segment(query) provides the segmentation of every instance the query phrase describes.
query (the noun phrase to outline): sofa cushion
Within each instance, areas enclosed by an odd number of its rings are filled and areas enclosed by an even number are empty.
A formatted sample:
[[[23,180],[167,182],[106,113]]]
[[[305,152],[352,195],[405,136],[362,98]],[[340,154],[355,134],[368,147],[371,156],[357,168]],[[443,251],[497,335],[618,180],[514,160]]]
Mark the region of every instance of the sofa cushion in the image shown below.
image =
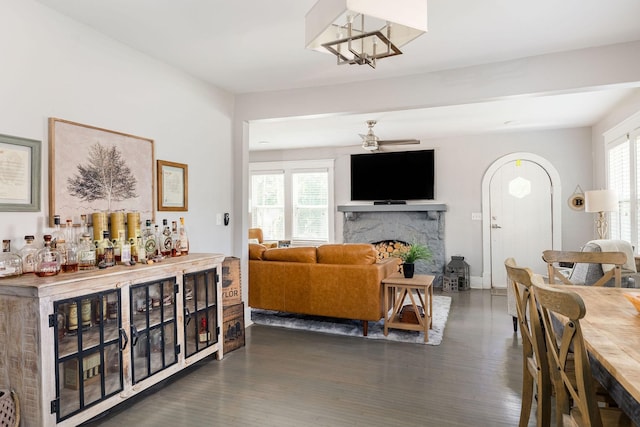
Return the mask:
[[[262,260],[263,258],[263,254],[266,250],[267,248],[263,245],[254,243],[250,243],[249,246],[249,259],[252,260]]]
[[[328,244],[317,247],[317,255],[318,263],[327,264],[335,264],[366,265],[375,264],[377,260],[377,252],[371,244]]]
[[[262,259],[266,261],[297,262],[304,263],[316,263],[316,247],[294,247],[292,248],[271,248],[263,252]]]

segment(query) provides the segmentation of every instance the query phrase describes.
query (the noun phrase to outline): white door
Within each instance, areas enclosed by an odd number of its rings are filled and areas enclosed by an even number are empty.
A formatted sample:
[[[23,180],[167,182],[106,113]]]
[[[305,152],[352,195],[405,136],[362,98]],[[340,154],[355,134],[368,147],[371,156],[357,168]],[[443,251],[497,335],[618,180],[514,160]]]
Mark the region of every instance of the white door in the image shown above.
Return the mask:
[[[543,250],[552,249],[553,235],[553,223],[552,182],[546,170],[536,162],[518,159],[505,164],[495,171],[490,182],[490,218],[491,266],[491,286],[496,289],[508,287],[504,262],[506,258],[513,257],[518,265],[529,267],[537,274],[546,274],[546,265],[541,258]]]

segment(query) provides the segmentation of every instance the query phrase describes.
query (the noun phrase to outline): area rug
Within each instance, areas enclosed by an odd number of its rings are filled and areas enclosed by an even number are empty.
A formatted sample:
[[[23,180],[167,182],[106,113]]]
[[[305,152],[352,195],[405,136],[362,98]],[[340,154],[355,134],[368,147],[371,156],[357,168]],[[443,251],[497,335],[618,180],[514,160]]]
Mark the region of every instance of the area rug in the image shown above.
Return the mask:
[[[252,309],[251,318],[254,323],[261,325],[274,326],[340,335],[356,336],[364,338],[433,345],[441,344],[445,327],[451,304],[451,297],[445,296],[434,296],[433,305],[433,328],[429,330],[428,335],[429,341],[424,343],[424,332],[389,329],[388,336],[384,337],[384,320],[369,323],[368,336],[362,337],[362,325],[360,321],[287,313],[258,309]]]

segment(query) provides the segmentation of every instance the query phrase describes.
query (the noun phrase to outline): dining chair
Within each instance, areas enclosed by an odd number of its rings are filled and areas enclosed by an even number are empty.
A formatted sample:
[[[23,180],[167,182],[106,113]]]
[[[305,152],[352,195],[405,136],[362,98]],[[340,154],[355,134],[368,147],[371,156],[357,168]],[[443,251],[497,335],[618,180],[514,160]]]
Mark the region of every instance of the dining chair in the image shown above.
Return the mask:
[[[627,255],[623,252],[579,252],[565,251],[545,250],[543,253],[543,260],[547,263],[549,284],[553,284],[559,279],[561,283],[569,285],[582,285],[603,286],[613,279],[615,287],[621,287],[622,281],[622,266],[627,262]],[[560,263],[569,263],[574,265],[573,270],[577,270],[577,264],[608,265],[614,266],[605,273],[602,268],[598,269],[599,273],[595,276],[584,277],[580,278],[570,272],[568,276],[561,271]]]
[[[627,426],[633,425],[629,419],[619,408],[599,407],[596,395],[596,383],[592,375],[588,355],[579,321],[587,314],[582,298],[574,292],[536,282],[533,286],[533,304],[537,304],[540,310],[550,368],[554,385],[556,405],[556,420],[558,426],[598,427]]]
[[[515,300],[516,311],[522,339],[523,357],[523,375],[522,400],[519,427],[526,427],[529,421],[533,400],[537,396],[536,419],[536,425],[540,427],[546,427],[550,425],[551,415],[551,397],[552,391],[548,360],[545,347],[544,336],[538,311],[531,296],[532,283],[537,280],[541,282],[541,278],[535,277],[530,269],[517,266],[514,258],[508,258],[505,262],[505,267],[507,272],[508,282]]]

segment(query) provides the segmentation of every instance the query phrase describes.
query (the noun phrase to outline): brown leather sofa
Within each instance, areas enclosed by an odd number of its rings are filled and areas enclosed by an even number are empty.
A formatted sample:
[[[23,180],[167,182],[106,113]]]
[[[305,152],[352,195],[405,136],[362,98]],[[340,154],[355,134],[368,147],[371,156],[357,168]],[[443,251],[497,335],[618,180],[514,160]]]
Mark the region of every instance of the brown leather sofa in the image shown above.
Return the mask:
[[[371,244],[329,244],[316,247],[268,248],[258,244],[249,244],[249,307],[294,313],[360,320],[363,322],[363,334],[367,335],[368,321],[379,321],[383,316],[383,292],[381,281],[398,270],[399,260],[395,258],[388,258],[381,261],[377,261],[377,253]]]

